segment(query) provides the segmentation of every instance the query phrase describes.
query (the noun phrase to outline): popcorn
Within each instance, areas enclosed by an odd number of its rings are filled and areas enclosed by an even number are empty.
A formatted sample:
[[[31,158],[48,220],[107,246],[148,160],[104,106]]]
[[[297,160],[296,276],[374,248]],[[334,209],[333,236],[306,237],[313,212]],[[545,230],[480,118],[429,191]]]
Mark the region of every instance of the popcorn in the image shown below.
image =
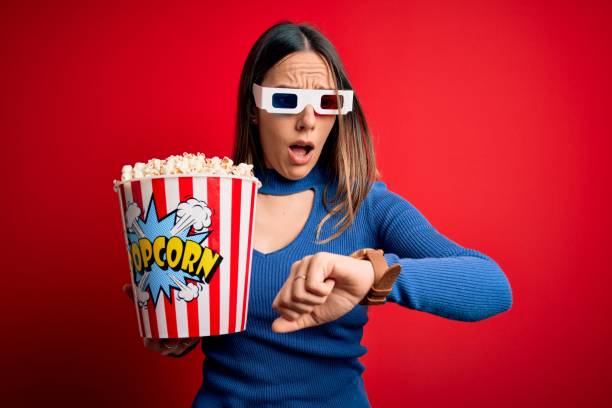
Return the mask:
[[[182,155],[172,155],[164,159],[153,158],[146,163],[138,162],[133,165],[124,165],[121,170],[121,182],[125,181],[147,177],[163,175],[180,174],[212,174],[231,175],[254,178],[253,168],[252,164],[241,163],[234,165],[233,160],[225,156],[221,159],[216,156],[208,158],[202,153],[193,154],[184,152]]]

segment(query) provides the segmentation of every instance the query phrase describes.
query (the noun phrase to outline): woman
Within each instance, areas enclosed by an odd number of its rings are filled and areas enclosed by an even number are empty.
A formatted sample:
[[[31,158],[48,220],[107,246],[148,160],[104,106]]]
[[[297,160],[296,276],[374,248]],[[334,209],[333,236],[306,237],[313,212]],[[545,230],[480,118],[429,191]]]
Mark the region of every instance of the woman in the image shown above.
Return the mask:
[[[194,407],[261,406],[319,407],[324,406],[368,407],[369,403],[361,376],[364,366],[357,360],[367,351],[360,343],[369,305],[376,300],[373,285],[380,289],[381,270],[388,273],[390,293],[382,291],[377,302],[389,301],[413,309],[456,320],[478,321],[510,309],[513,300],[506,276],[495,261],[480,252],[460,246],[436,231],[417,209],[378,180],[370,134],[365,117],[333,45],[314,27],[283,22],[272,26],[257,40],[246,60],[240,80],[234,161],[253,163],[256,176],[263,182],[257,197],[248,329],[241,333],[201,338],[205,356],[203,384],[194,401]],[[182,356],[194,348],[201,339],[165,340],[145,340],[146,346],[169,356]],[[369,252],[370,259],[361,257],[363,248],[382,249],[382,256]],[[342,91],[324,97],[316,89]]]

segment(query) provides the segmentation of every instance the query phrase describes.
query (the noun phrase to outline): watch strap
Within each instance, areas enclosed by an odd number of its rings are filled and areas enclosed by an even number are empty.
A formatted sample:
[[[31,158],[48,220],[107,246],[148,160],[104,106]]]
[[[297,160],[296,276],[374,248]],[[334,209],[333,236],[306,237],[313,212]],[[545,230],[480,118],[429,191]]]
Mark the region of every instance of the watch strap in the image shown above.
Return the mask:
[[[377,305],[384,304],[401,270],[401,266],[397,263],[389,267],[384,257],[384,251],[381,249],[363,248],[352,253],[351,256],[358,259],[367,260],[372,263],[374,271],[374,281],[372,286],[366,296],[361,300],[359,304],[364,305]]]

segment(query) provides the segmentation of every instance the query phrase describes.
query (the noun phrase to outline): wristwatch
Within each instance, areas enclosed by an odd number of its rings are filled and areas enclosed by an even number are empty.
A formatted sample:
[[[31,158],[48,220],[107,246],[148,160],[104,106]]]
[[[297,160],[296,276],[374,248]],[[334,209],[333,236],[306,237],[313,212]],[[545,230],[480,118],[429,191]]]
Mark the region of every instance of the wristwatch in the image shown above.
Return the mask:
[[[374,271],[374,281],[372,286],[366,296],[361,300],[359,304],[364,305],[377,305],[384,304],[401,270],[401,265],[397,263],[389,267],[383,256],[385,252],[381,249],[363,248],[352,253],[350,256],[359,259],[368,260],[372,263]]]

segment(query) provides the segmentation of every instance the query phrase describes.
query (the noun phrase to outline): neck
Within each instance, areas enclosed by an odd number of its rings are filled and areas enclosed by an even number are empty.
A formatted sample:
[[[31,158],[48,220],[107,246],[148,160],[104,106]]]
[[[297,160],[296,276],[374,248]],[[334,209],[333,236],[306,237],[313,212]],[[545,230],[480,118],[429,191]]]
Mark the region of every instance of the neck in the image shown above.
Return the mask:
[[[264,168],[254,167],[254,175],[261,181],[262,186],[257,193],[273,195],[286,195],[303,191],[312,188],[318,188],[325,185],[329,178],[328,173],[317,163],[306,176],[297,180],[291,180],[286,178],[280,174],[273,168]]]

